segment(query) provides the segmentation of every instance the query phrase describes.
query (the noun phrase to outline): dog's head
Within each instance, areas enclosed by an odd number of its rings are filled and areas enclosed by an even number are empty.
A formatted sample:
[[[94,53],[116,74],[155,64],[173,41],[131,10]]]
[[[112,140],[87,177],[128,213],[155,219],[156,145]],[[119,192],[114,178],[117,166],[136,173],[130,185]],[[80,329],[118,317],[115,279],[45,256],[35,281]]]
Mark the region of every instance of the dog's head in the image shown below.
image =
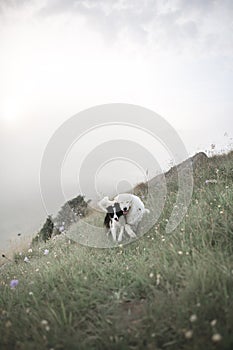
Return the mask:
[[[128,211],[129,212],[131,205],[132,200],[130,195],[128,194],[119,194],[115,199],[115,201],[119,204],[120,208],[123,212],[123,215],[127,215]]]
[[[110,222],[114,221],[112,220],[119,221],[119,217],[123,215],[123,213],[120,207],[119,203],[114,203],[114,205],[111,205],[106,208],[107,214],[106,214],[104,222],[105,226],[109,228],[110,226]]]
[[[119,203],[114,203],[114,205],[109,206],[107,209],[108,214],[109,214],[112,219],[118,221],[120,216],[123,214],[123,213],[120,207]]]

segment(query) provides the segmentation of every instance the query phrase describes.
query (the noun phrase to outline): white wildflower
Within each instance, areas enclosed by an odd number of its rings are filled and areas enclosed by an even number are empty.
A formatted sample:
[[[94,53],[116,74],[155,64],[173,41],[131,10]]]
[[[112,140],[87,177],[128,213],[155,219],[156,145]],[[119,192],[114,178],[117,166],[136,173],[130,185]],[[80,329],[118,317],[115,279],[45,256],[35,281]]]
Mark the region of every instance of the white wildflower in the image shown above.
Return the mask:
[[[189,330],[184,333],[186,334],[184,334],[186,339],[191,339],[193,335],[193,331],[191,330]]]
[[[193,322],[197,321],[197,316],[194,314],[190,316],[190,322]]]
[[[221,341],[222,337],[219,333],[215,333],[214,335],[213,333],[212,340],[213,342],[217,342]]]
[[[205,184],[212,183],[212,184],[216,184],[217,182],[217,180],[215,179],[207,179],[206,181],[205,179]]]
[[[217,320],[216,319],[213,319],[210,323],[213,328],[216,324],[217,322]]]
[[[47,320],[43,320],[42,319],[41,324],[44,326],[48,325],[48,321]]]

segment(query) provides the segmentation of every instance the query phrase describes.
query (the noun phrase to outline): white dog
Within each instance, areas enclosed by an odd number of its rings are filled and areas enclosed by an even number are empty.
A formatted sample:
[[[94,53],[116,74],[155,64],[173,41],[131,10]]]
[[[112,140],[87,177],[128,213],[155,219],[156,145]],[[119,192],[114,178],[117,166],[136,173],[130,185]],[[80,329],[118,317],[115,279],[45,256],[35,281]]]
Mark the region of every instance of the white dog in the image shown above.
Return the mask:
[[[131,226],[135,226],[137,228],[138,225],[142,219],[144,213],[148,213],[151,212],[147,209],[146,209],[143,203],[139,197],[135,195],[126,193],[125,194],[121,194],[117,195],[114,199],[114,203],[115,202],[119,203],[121,209],[126,219],[126,223]]]
[[[113,240],[116,241],[118,231],[120,231],[117,241],[120,242],[122,241],[123,234],[125,230],[131,238],[136,238],[136,235],[131,228],[129,224],[126,223],[125,215],[124,214],[118,202],[112,201],[109,200],[108,197],[104,197],[98,204],[99,206],[106,214],[104,221],[104,225],[108,228],[109,228],[112,235]]]

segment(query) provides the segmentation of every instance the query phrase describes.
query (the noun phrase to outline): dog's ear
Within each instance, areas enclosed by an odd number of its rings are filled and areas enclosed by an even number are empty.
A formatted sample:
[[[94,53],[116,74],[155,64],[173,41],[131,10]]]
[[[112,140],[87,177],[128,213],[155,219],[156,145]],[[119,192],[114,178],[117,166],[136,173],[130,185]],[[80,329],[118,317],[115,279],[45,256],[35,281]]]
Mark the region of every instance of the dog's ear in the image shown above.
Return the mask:
[[[121,210],[119,203],[116,202],[115,204],[116,212],[120,212]]]
[[[111,214],[114,213],[113,208],[113,206],[111,205],[106,208],[107,213]]]

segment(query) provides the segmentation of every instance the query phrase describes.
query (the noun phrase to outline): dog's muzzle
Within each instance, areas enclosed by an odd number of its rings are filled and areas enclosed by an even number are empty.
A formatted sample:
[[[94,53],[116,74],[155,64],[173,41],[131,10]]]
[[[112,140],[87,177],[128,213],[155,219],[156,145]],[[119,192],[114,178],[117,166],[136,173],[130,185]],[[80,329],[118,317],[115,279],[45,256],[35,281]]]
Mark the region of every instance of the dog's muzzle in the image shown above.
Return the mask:
[[[124,208],[123,211],[123,215],[127,215],[127,214],[129,210],[126,208]]]

